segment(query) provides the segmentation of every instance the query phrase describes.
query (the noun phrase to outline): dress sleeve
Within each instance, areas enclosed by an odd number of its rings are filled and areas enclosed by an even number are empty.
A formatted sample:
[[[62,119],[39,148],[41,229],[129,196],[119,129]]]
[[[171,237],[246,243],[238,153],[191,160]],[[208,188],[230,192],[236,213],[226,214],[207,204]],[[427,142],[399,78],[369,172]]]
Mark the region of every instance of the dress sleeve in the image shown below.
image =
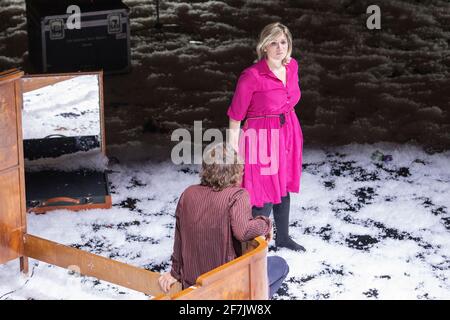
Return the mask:
[[[296,82],[293,87],[294,93],[293,92],[294,97],[298,97],[298,99],[294,106],[296,106],[301,97],[301,92],[299,74],[299,68],[297,60],[291,57],[291,60],[289,64],[292,64],[292,73],[294,77]]]
[[[238,121],[242,121],[245,117],[252,98],[253,93],[256,89],[257,81],[256,77],[249,69],[245,69],[240,75],[232,101],[231,105],[229,107],[227,114],[231,119]]]
[[[248,193],[245,189],[241,189],[231,197],[231,202],[230,217],[233,236],[238,240],[243,242],[251,240],[258,236],[265,236],[270,232],[272,225],[271,220],[263,216],[259,216],[253,219],[252,210]]]
[[[172,267],[170,272],[172,276],[176,279],[180,281],[181,279],[182,258],[181,249],[181,238],[179,218],[180,213],[182,209],[183,193],[178,202],[176,210],[176,217],[175,236],[172,256],[171,257],[172,263]]]
[[[292,64],[292,71],[295,75],[297,79],[298,82],[299,77],[298,79],[299,74],[298,76],[299,71],[298,68],[298,63],[296,59],[292,57],[291,58],[291,59],[289,63],[290,64]]]

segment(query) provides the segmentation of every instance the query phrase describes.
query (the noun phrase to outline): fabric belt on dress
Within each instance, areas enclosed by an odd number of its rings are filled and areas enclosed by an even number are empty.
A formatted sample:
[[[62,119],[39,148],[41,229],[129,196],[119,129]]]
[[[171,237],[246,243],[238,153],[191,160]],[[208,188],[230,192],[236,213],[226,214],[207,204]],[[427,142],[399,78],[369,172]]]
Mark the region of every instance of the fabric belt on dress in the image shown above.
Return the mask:
[[[284,113],[259,116],[251,117],[247,117],[246,120],[254,119],[258,119],[272,117],[279,117],[280,119],[280,125],[282,126],[285,124],[286,120],[286,115],[294,110],[293,107],[292,109]]]

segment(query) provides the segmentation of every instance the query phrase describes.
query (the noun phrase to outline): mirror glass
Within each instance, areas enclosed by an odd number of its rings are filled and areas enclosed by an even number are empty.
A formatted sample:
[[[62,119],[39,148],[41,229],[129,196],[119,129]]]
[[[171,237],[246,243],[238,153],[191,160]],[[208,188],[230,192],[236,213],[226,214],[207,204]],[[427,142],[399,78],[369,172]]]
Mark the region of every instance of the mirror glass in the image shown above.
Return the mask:
[[[24,84],[22,122],[24,146],[24,155],[26,159],[31,160],[42,158],[53,158],[68,154],[100,148],[101,134],[101,115],[99,79],[99,74],[60,76],[35,76],[24,79]]]

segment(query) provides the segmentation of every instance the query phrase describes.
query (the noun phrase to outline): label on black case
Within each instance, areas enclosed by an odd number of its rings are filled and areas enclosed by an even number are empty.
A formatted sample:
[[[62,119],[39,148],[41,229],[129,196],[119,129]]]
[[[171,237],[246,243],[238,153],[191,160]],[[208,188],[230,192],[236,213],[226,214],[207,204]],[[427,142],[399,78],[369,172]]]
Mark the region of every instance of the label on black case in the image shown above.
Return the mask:
[[[49,34],[50,40],[57,40],[64,39],[64,30],[65,24],[64,26],[64,21],[65,20],[57,18],[59,19],[53,19],[49,21],[50,32]]]
[[[122,31],[121,17],[120,13],[114,13],[108,15],[108,33],[110,34],[121,33]]]

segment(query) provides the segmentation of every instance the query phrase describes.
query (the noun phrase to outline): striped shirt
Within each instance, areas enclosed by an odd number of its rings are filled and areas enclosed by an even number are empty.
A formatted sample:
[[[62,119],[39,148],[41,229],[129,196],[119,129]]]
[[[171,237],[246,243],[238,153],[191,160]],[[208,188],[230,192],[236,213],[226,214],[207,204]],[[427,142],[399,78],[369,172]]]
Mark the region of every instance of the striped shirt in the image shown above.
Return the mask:
[[[258,236],[267,235],[272,227],[271,220],[263,215],[253,218],[249,195],[245,189],[238,187],[229,187],[221,191],[214,191],[210,187],[199,185],[194,185],[187,188],[180,197],[176,211],[176,218],[175,239],[172,257],[172,264],[171,275],[182,283],[184,289],[195,283],[198,276],[232,260],[241,254],[241,242],[251,240]]]

